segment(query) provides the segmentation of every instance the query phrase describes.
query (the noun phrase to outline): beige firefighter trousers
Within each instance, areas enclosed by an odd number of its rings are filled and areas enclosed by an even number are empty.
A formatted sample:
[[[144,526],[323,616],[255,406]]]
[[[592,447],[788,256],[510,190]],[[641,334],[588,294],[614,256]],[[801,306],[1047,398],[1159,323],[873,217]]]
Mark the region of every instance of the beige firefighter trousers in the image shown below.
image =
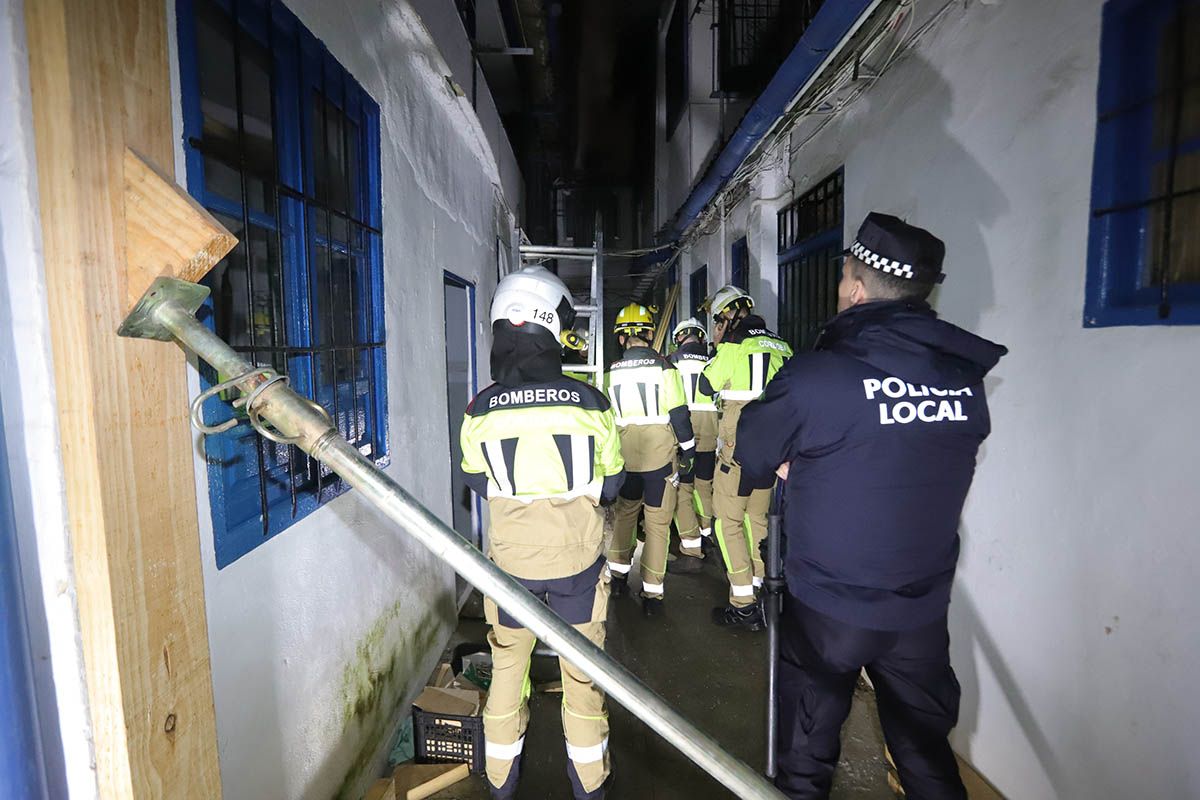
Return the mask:
[[[531,691],[529,670],[536,639],[526,628],[502,626],[497,606],[488,598],[485,602],[485,617],[492,627],[488,637],[493,657],[492,681],[484,711],[484,723],[487,777],[493,787],[506,787],[515,761],[521,756],[529,716],[528,701]],[[604,694],[586,675],[567,661],[560,659],[563,689],[561,716],[570,770],[574,771],[572,783],[578,780],[585,792],[596,791],[606,779],[611,769],[608,748],[609,727]],[[609,584],[608,572],[600,568],[589,621],[573,626],[600,647],[604,646]],[[554,607],[552,595],[549,602]]]
[[[766,536],[772,489],[754,489],[745,496],[739,494],[742,469],[738,465],[719,462],[714,477],[713,490],[714,530],[723,556],[730,585],[729,603],[736,607],[750,606],[755,602],[755,589],[762,584],[764,572],[759,546]]]

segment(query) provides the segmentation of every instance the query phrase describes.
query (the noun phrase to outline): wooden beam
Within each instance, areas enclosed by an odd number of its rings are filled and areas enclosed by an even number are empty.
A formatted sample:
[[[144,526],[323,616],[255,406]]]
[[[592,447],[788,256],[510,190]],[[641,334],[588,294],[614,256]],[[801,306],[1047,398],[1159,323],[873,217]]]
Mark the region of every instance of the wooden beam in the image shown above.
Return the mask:
[[[102,797],[219,798],[220,787],[187,402],[185,360],[181,351],[162,343],[118,338],[115,332],[143,276],[134,253],[127,253],[127,229],[125,190],[127,175],[126,148],[134,148],[170,179],[173,156],[165,3],[161,0],[38,0],[25,4],[47,290],[66,493],[99,790]]]
[[[164,173],[148,162],[134,150],[127,147],[124,158],[124,191],[126,300],[129,308],[136,304],[153,281],[161,275],[198,283],[238,242],[213,216]]]

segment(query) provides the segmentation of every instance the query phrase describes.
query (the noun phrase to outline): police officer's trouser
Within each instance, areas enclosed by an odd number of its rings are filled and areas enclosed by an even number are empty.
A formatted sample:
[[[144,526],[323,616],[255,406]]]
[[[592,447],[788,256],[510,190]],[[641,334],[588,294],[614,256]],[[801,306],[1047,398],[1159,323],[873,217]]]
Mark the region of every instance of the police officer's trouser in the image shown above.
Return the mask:
[[[642,596],[660,598],[663,594],[663,581],[666,569],[671,520],[676,508],[677,489],[675,482],[678,478],[673,462],[651,472],[628,472],[615,504],[615,520],[613,537],[608,552],[608,568],[619,577],[627,575],[631,569],[632,556],[636,546],[636,526],[639,515],[644,507],[645,515],[643,526],[645,537],[641,563]]]
[[[492,628],[488,636],[493,658],[492,680],[484,712],[484,725],[487,775],[495,798],[515,798],[529,710],[527,703],[531,688],[529,672],[535,637],[489,599],[485,601],[485,615]],[[586,675],[569,663],[560,659],[563,686],[562,721],[568,758],[568,771],[576,800],[582,800],[600,796],[600,789],[609,773],[608,738],[609,730],[604,694]],[[601,559],[579,575],[550,580],[517,580],[597,645],[604,647],[609,580]]]
[[[761,585],[764,571],[758,544],[766,537],[766,530],[772,488],[751,488],[745,484],[740,466],[722,461],[717,464],[713,488],[714,529],[724,560],[730,585],[729,603],[736,607],[744,607],[755,603],[755,588]]]
[[[777,787],[793,800],[824,800],[828,795],[839,756],[841,728],[851,708],[853,694],[861,669],[865,667],[875,690],[878,713],[887,746],[894,757],[902,785],[908,797],[921,800],[966,800],[967,796],[947,737],[958,718],[960,689],[949,660],[947,617],[912,631],[894,632],[869,630],[835,620],[808,607],[789,594],[781,620],[778,706],[779,722]]]
[[[692,472],[680,473],[675,520],[680,539],[680,554],[702,558],[701,536],[711,535],[712,517],[712,481],[715,462],[715,451],[696,452]]]

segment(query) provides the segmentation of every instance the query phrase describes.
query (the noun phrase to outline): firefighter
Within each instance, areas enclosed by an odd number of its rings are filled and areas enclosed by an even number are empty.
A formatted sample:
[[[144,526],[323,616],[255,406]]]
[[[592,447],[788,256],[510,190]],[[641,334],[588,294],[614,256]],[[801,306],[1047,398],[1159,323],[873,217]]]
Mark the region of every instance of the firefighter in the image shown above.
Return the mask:
[[[565,329],[560,336],[562,358],[564,366],[579,366],[588,364],[588,341],[585,334],[571,329]],[[583,372],[564,370],[564,375],[585,382],[592,382],[592,376]]]
[[[745,409],[738,429],[737,456],[746,473],[786,477],[785,568],[787,591],[780,628],[778,773],[776,784],[788,798],[827,799],[839,755],[839,736],[863,667],[874,685],[881,726],[907,796],[924,800],[967,800],[947,735],[957,722],[961,691],[950,662],[947,617],[959,548],[959,522],[980,446],[991,430],[983,379],[1008,350],[938,318],[926,299],[943,277],[944,243],[930,232],[885,214],[871,213],[864,221],[842,267],[837,315],[824,326],[814,351],[797,356],[781,371],[762,398]]]
[[[695,317],[679,322],[671,335],[677,350],[668,358],[680,373],[696,442],[696,451],[693,470],[680,473],[675,519],[680,541],[679,551],[681,556],[669,564],[668,572],[693,573],[703,568],[699,559],[704,558],[704,541],[711,536],[712,516],[712,490],[717,439],[717,411],[713,397],[700,391],[698,379],[711,358],[704,326]]]
[[[720,399],[717,464],[713,487],[714,528],[725,562],[730,587],[729,604],[713,609],[712,618],[717,625],[746,627],[751,630],[762,630],[766,625],[755,592],[761,586],[764,572],[758,545],[765,537],[773,477],[756,482],[745,476],[734,457],[737,425],[742,409],[751,401],[757,399],[792,352],[790,346],[768,329],[762,317],[752,313],[754,301],[745,291],[735,286],[724,286],[714,294],[709,305],[714,319],[714,340],[717,346],[717,353],[704,369],[699,382],[700,391]]]
[[[696,447],[680,374],[672,364],[650,347],[654,326],[650,310],[634,302],[619,311],[614,329],[624,353],[612,364],[606,376],[606,387],[614,410],[627,476],[615,505],[614,536],[607,555],[615,595],[625,591],[635,545],[637,520],[644,507],[645,542],[641,562],[643,612],[648,618],[661,613],[671,522],[675,510],[679,472],[690,472]]]
[[[562,375],[559,337],[574,319],[570,294],[558,277],[541,267],[527,267],[502,279],[491,305],[492,334],[491,373],[495,383],[478,394],[466,412],[461,435],[464,474],[469,487],[487,500],[490,512],[489,557],[599,646],[603,646],[609,585],[604,565],[604,516],[599,506],[614,501],[624,475],[615,420],[607,398],[595,388]],[[536,637],[488,599],[485,604],[493,662],[493,677],[484,712],[486,770],[493,798],[515,798],[528,715],[528,669]],[[570,778],[576,800],[604,798],[609,773],[608,724],[603,693],[577,667],[560,660],[563,679],[562,717]]]

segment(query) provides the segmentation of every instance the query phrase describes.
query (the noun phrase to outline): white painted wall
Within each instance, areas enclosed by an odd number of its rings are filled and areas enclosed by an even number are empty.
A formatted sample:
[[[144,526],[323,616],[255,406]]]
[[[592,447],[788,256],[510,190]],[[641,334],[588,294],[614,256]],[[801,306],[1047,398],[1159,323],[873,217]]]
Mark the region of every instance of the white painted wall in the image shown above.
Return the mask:
[[[658,135],[656,139],[656,211],[654,222],[656,230],[665,224],[687,197],[691,187],[722,144],[722,124],[726,129],[726,137],[751,103],[750,99],[730,100],[713,97],[714,52],[711,27],[715,17],[716,3],[705,3],[698,8],[687,0],[668,0],[662,6],[659,22],[659,48]],[[665,38],[674,2],[688,4],[688,101],[669,141],[665,139],[667,117],[664,89],[665,73],[664,54]]]
[[[455,622],[454,575],[350,491],[224,569],[216,570],[205,468],[197,442],[196,472],[222,780],[226,798],[357,798],[375,776],[408,703],[433,666]],[[465,35],[452,3],[421,2],[424,21],[407,2],[289,0],[288,5],[382,107],[383,215],[391,475],[442,518],[450,520],[450,469],[445,380],[442,273],[446,269],[478,284],[478,314],[483,320],[496,279],[497,218],[520,206],[519,173],[484,84],[480,83],[481,118],[447,88],[446,74],[469,86],[446,62],[440,49],[465,48]],[[486,384],[487,331],[481,323],[479,349]],[[177,174],[184,175],[181,152],[177,154]],[[372,701],[371,686],[382,685]]]
[[[863,97],[800,149],[790,169],[798,193],[844,163],[847,241],[871,209],[897,214],[935,231],[948,242],[947,281],[934,302],[944,317],[1011,348],[987,382],[995,432],[985,446],[963,521],[963,549],[951,612],[952,653],[964,690],[961,722],[954,735],[955,746],[1009,797],[1025,800],[1200,797],[1200,708],[1192,685],[1200,648],[1195,622],[1195,566],[1200,560],[1200,499],[1197,470],[1200,328],[1166,327],[1091,329],[1082,328],[1101,4],[1098,0],[1008,1],[993,4],[955,3],[913,52],[905,54]],[[714,234],[689,259],[713,261]],[[728,224],[736,230],[747,212],[738,208]]]
[[[47,301],[43,266],[23,3],[18,0],[0,0],[0,108],[6,111],[0,115],[0,389],[27,608],[40,720],[50,797],[96,798],[97,788],[73,578],[73,564],[66,522],[66,504],[57,421]]]

